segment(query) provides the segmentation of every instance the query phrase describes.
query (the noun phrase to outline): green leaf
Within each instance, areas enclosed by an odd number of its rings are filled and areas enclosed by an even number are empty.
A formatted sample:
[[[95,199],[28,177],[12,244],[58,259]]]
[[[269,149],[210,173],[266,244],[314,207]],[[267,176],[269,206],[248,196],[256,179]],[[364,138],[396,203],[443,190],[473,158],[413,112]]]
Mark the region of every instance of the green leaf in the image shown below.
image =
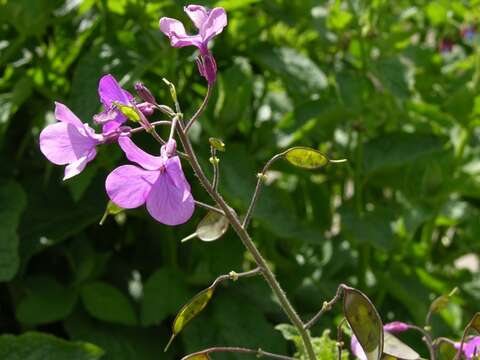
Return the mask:
[[[103,350],[96,346],[88,343],[80,342],[70,342],[57,338],[53,336],[34,332],[28,332],[20,336],[6,335],[0,336],[0,358],[3,360],[67,360],[93,360],[100,359],[103,354]]]
[[[172,326],[172,335],[170,340],[165,348],[166,352],[174,339],[192,319],[198,315],[206,306],[209,302],[213,295],[215,289],[215,285],[214,285],[202,291],[193,297],[188,303],[183,306],[176,316]]]
[[[97,321],[89,316],[85,313],[79,311],[73,315],[64,322],[64,326],[70,337],[76,340],[87,341],[100,347],[106,352],[102,360],[160,360],[177,360],[178,358],[169,353],[163,353],[164,342],[158,340],[168,337],[168,334],[164,328],[159,328],[145,329]]]
[[[144,286],[144,293],[141,305],[141,321],[142,325],[147,326],[157,324],[164,320],[169,314],[175,314],[189,296],[189,292],[186,287],[183,277],[180,273],[169,268],[163,268],[156,271],[146,282]]]
[[[21,215],[26,205],[26,196],[21,186],[13,181],[1,181],[0,184],[0,269],[0,282],[11,280],[15,275],[19,266],[18,241],[17,229]]]
[[[205,217],[201,220],[197,226],[196,234],[200,240],[208,242],[216,240],[223,236],[228,229],[229,223],[228,219],[225,216],[213,211],[209,211]]]
[[[310,148],[304,147],[295,147],[285,151],[284,154],[285,159],[293,165],[299,167],[310,170],[317,169],[328,164],[329,160],[325,155],[318,151]]]
[[[72,287],[64,287],[51,277],[45,276],[38,276],[26,279],[31,285],[26,296],[20,302],[16,310],[16,316],[19,321],[25,324],[34,325],[49,323],[65,319],[72,311],[76,303],[78,295],[76,290]]]
[[[344,288],[344,314],[352,330],[366,354],[368,360],[380,360],[382,355],[383,347],[383,326],[379,315],[376,309],[367,296],[358,290],[353,288]]]
[[[310,97],[313,93],[318,93],[327,87],[327,79],[325,75],[316,64],[310,58],[294,49],[285,47],[281,48],[267,48],[261,49],[254,55],[260,63],[280,76],[291,93],[301,96],[306,96]]]
[[[416,133],[408,133],[396,132],[380,136],[371,140],[365,145],[364,154],[364,167],[366,174],[370,175],[376,172],[396,168],[400,168],[413,163],[422,158],[435,155],[442,151],[442,146],[444,142],[442,139],[432,134]]]
[[[384,87],[392,94],[401,99],[405,99],[409,97],[410,93],[410,84],[413,80],[408,67],[398,58],[389,58],[385,59],[382,59],[375,63],[373,72]]]
[[[128,325],[135,325],[137,322],[137,317],[130,301],[122,292],[108,283],[100,282],[87,283],[82,287],[81,296],[86,309],[93,317],[104,321]]]
[[[411,348],[396,337],[388,332],[384,331],[383,333],[384,339],[384,343],[383,352],[388,355],[399,359],[408,360],[415,360],[420,359],[420,355]]]

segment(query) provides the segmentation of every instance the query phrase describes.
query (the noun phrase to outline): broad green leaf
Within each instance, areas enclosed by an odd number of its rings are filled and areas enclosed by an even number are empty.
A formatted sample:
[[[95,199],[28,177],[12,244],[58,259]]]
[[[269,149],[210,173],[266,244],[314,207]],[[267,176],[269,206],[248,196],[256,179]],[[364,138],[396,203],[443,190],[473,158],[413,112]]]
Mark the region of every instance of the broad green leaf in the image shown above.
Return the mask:
[[[220,0],[214,5],[217,7],[224,7],[227,11],[238,10],[247,7],[256,3],[260,2],[262,0]]]
[[[319,168],[328,164],[329,160],[324,154],[318,151],[311,148],[303,147],[295,147],[285,151],[284,154],[285,159],[293,165],[299,167],[310,170]]]
[[[20,336],[4,335],[0,335],[0,358],[3,360],[57,360],[96,360],[101,358],[103,354],[103,350],[93,344],[82,342],[69,342],[50,335],[34,332],[28,332]]]
[[[383,333],[384,339],[384,343],[383,352],[388,355],[397,358],[405,360],[415,360],[420,359],[420,355],[411,348],[389,332],[384,331]]]
[[[146,329],[98,321],[82,311],[77,311],[63,323],[69,337],[76,340],[87,341],[98,346],[104,350],[105,354],[100,360],[178,360],[173,353],[162,353],[164,345],[163,341],[158,341],[168,336],[166,328],[157,327]]]
[[[143,296],[141,304],[141,321],[142,325],[147,326],[158,324],[168,316],[176,313],[189,297],[190,293],[187,288],[182,274],[170,268],[165,267],[158,270],[145,282],[143,290]]]
[[[447,342],[441,342],[439,343],[438,348],[438,355],[439,360],[450,360],[454,359],[458,351],[453,345]]]
[[[12,280],[18,269],[19,265],[18,242],[17,228],[19,224],[20,217],[26,205],[26,196],[21,186],[13,181],[1,181],[0,184],[0,269],[0,282]]]
[[[352,288],[345,288],[344,293],[344,314],[352,330],[366,354],[368,360],[380,360],[382,355],[383,345],[383,326],[379,315],[376,309],[369,299],[363,293],[356,289]]]
[[[197,226],[196,233],[199,239],[207,242],[216,240],[223,236],[228,229],[229,223],[228,219],[225,216],[213,211],[209,211],[205,217],[201,220]]]
[[[77,290],[72,287],[64,287],[51,277],[45,276],[37,276],[26,279],[31,286],[27,286],[27,295],[20,301],[16,310],[16,317],[22,323],[30,325],[46,324],[65,319],[72,311],[76,303],[78,296]]]
[[[282,78],[290,93],[300,96],[310,96],[315,93],[318,93],[327,87],[327,79],[325,75],[320,69],[310,58],[294,49],[285,47],[281,48],[270,48],[260,49],[255,55],[259,62],[268,69],[273,71]]]
[[[111,285],[110,284],[98,281],[98,282],[89,283],[83,286],[81,292],[82,300],[87,311],[94,317],[100,320],[127,325],[135,325],[137,322],[137,317],[130,301],[121,291]]]
[[[172,335],[165,349],[166,352],[174,339],[192,319],[198,315],[206,306],[209,302],[213,295],[215,288],[214,284],[212,286],[204,290],[196,295],[185,305],[181,309],[178,313],[173,323],[172,330]]]

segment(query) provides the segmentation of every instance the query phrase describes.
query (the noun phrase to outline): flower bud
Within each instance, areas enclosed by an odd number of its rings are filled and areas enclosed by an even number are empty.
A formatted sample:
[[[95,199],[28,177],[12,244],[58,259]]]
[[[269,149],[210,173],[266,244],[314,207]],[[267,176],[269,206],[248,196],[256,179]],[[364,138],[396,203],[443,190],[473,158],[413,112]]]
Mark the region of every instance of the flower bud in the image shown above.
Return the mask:
[[[215,82],[216,78],[217,67],[216,62],[212,54],[210,53],[206,53],[208,54],[203,54],[199,56],[196,60],[197,65],[201,76],[202,76],[207,80],[209,84],[213,84]]]
[[[147,102],[143,102],[143,103],[137,105],[138,110],[140,110],[145,116],[149,116],[153,114],[156,106],[151,103]]]
[[[143,83],[139,82],[137,82],[134,86],[137,93],[140,98],[147,103],[153,104],[157,103],[155,98],[150,91]]]

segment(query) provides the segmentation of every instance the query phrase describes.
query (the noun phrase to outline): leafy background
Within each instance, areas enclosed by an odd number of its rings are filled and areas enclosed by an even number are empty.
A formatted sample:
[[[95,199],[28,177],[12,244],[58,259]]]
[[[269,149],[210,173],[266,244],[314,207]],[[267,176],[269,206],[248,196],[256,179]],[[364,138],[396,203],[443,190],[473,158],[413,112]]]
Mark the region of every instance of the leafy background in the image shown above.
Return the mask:
[[[239,213],[246,210],[259,170],[270,157],[291,145],[313,146],[336,158],[348,158],[348,163],[312,172],[299,171],[282,162],[275,166],[254,217],[252,234],[304,319],[314,314],[342,282],[362,289],[374,302],[385,322],[398,319],[422,325],[431,299],[458,286],[461,292],[433,322],[434,334],[457,338],[480,302],[479,245],[480,170],[477,122],[480,118],[479,61],[474,44],[461,37],[461,27],[477,23],[480,1],[364,0],[295,1],[283,0],[224,0],[198,3],[227,8],[230,26],[215,41],[213,50],[219,66],[219,79],[210,107],[192,133],[196,148],[208,168],[208,137],[223,138],[228,151],[221,155],[221,191]],[[246,346],[281,353],[294,352],[274,326],[286,320],[261,279],[248,279],[221,287],[204,313],[191,323],[166,354],[162,353],[170,334],[170,323],[180,306],[219,275],[251,268],[252,262],[231,230],[219,241],[207,244],[196,240],[181,245],[179,240],[192,232],[205,211],[198,209],[189,224],[173,228],[159,225],[140,209],[108,219],[104,226],[97,225],[107,203],[103,180],[116,165],[125,161],[116,146],[103,147],[97,159],[80,176],[62,183],[62,169],[49,164],[39,151],[38,134],[46,124],[53,122],[53,101],[63,101],[87,122],[99,109],[96,85],[101,74],[112,73],[129,89],[140,79],[167,105],[170,101],[162,76],[176,83],[185,114],[192,114],[207,90],[194,65],[194,48],[172,49],[156,26],[161,15],[189,21],[182,11],[183,1],[159,0],[0,0],[0,333],[1,359],[23,358],[22,351],[54,359],[109,359],[121,360],[178,359],[184,354],[214,345]],[[341,316],[337,307],[312,330],[319,336],[327,328],[334,330]],[[404,339],[425,357],[426,351],[417,335],[406,335]],[[189,169],[194,197],[209,202]],[[159,151],[153,140],[139,136],[138,141],[151,152]],[[439,52],[439,45],[446,40],[454,45],[450,52]]]

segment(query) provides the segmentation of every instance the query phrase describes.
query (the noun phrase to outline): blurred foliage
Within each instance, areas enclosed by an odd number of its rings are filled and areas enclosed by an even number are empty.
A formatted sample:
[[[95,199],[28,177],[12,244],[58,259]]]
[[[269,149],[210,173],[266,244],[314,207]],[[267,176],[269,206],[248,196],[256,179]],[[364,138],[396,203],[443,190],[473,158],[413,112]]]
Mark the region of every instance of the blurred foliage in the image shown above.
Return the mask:
[[[220,154],[221,191],[239,213],[246,211],[258,172],[270,157],[290,146],[309,146],[349,162],[309,172],[279,162],[268,177],[275,180],[262,193],[252,224],[252,235],[305,320],[314,314],[342,282],[360,288],[372,299],[384,321],[399,320],[423,325],[430,301],[458,285],[459,293],[433,320],[433,334],[457,338],[480,302],[479,254],[480,250],[480,155],[478,123],[480,119],[480,54],[476,39],[461,37],[464,26],[475,26],[480,16],[480,0],[301,0],[224,0],[198,3],[227,8],[230,24],[213,45],[220,76],[211,105],[192,131],[197,149],[208,168],[209,137],[222,138],[227,152]],[[103,181],[110,170],[124,160],[116,146],[103,147],[97,159],[79,177],[62,183],[62,169],[50,165],[39,152],[38,133],[47,124],[53,122],[53,101],[63,101],[86,122],[100,109],[96,86],[101,74],[112,73],[129,89],[141,79],[163,103],[171,105],[163,76],[175,83],[186,115],[193,113],[207,89],[195,66],[193,48],[173,49],[157,27],[161,15],[188,20],[182,9],[184,0],[0,0],[0,272],[0,333],[13,334],[0,336],[0,354],[31,346],[40,351],[51,351],[50,359],[96,359],[115,360],[177,359],[183,354],[216,345],[245,346],[280,353],[295,352],[274,326],[286,320],[261,279],[246,279],[219,289],[211,303],[181,334],[168,353],[163,353],[173,318],[183,304],[220,274],[249,269],[253,263],[231,229],[217,242],[206,243],[194,240],[182,245],[179,240],[192,233],[206,211],[197,208],[194,218],[184,226],[171,228],[158,224],[141,209],[119,214],[98,225],[107,202]],[[319,337],[327,327],[335,331],[341,309],[336,308],[312,330]],[[426,358],[427,352],[417,334],[401,337]],[[195,198],[209,203],[209,199],[188,170]],[[159,151],[151,138],[137,137],[150,152]]]

